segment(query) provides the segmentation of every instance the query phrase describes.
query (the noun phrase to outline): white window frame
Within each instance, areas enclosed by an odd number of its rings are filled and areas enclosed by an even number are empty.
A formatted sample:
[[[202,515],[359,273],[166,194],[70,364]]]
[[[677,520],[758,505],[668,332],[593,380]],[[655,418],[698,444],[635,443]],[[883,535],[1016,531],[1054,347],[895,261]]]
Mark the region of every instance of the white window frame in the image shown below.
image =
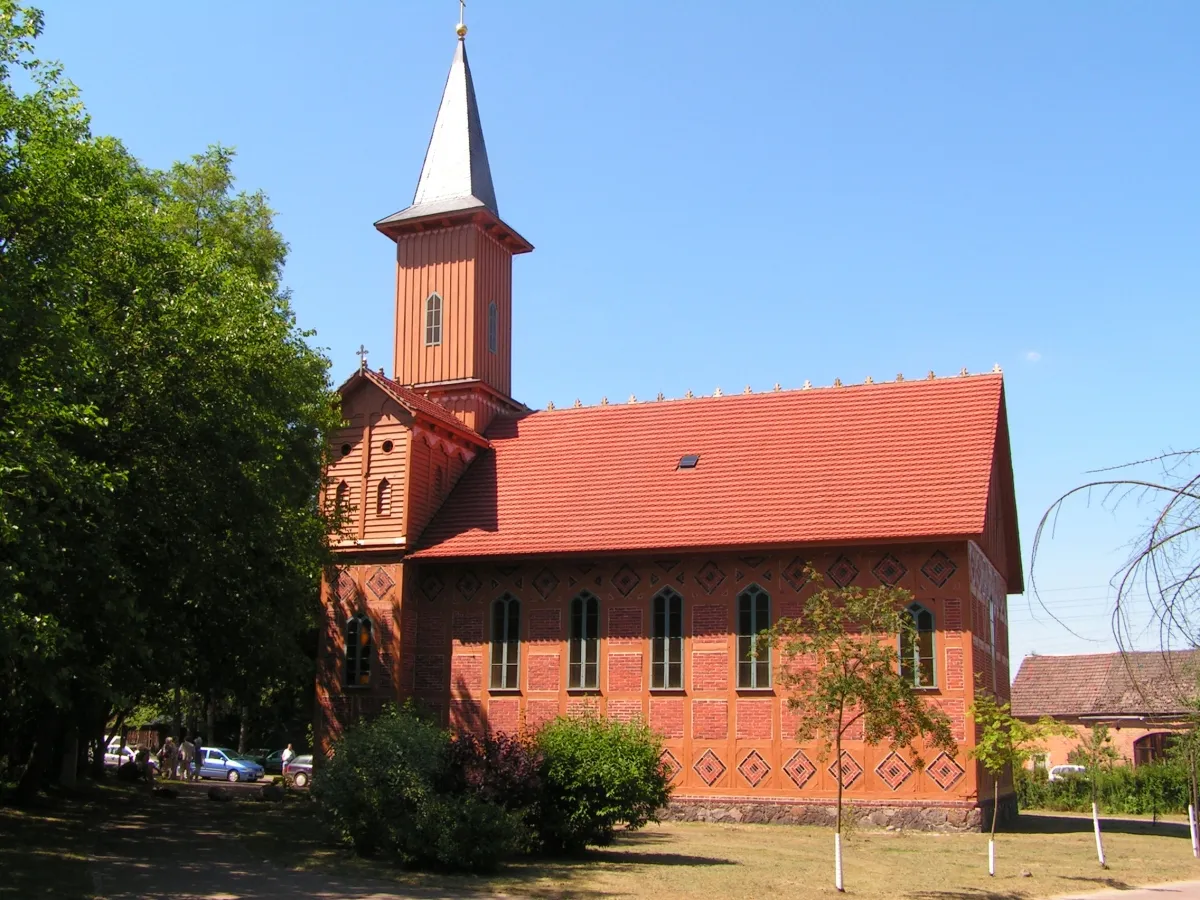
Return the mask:
[[[444,304],[443,299],[439,293],[435,291],[428,296],[425,302],[425,326],[424,345],[428,347],[441,345],[442,341],[443,310]]]

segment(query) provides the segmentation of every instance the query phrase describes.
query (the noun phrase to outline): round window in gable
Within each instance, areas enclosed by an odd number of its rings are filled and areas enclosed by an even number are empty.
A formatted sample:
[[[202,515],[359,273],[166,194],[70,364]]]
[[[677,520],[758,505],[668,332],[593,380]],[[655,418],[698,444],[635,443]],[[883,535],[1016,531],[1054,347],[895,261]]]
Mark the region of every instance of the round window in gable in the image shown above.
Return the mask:
[[[385,440],[382,445],[383,452],[388,453],[392,452],[394,445],[391,440]]]
[[[344,457],[349,455],[351,451],[351,445],[348,443],[341,445],[341,455]]]

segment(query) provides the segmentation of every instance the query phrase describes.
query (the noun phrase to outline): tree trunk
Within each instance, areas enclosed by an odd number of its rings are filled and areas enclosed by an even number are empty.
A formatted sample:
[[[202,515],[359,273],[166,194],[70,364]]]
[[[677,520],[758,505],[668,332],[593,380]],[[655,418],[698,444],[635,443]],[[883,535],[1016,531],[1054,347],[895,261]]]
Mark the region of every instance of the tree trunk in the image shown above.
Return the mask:
[[[174,685],[173,706],[172,737],[177,743],[182,743],[183,739],[182,728],[182,717],[180,691],[178,684]]]
[[[1189,816],[1193,853],[1195,858],[1200,858],[1200,837],[1197,832],[1196,809],[1200,804],[1200,800],[1197,796],[1197,765],[1196,754],[1194,749],[1188,756],[1189,783],[1190,793]]]
[[[79,758],[79,731],[77,722],[72,719],[64,735],[59,781],[62,786],[71,789],[76,788]]]
[[[207,705],[206,730],[204,737],[205,741],[205,746],[219,746],[215,734],[216,700],[211,697]]]
[[[998,791],[999,781],[998,777],[993,776],[994,795],[993,812],[991,827],[991,832],[989,842],[989,876],[994,878],[995,872],[995,837],[998,815]]]
[[[24,771],[15,791],[15,800],[22,804],[32,802],[40,789],[43,775],[51,761],[54,742],[57,730],[57,713],[47,712],[40,720],[33,745]]]
[[[240,708],[240,722],[238,748],[238,753],[245,753],[246,749],[249,719],[249,711],[248,706],[243,704]]]
[[[844,892],[841,837],[842,821],[843,783],[841,765],[841,733],[840,726],[835,741],[835,766],[837,785],[835,837],[835,887],[838,892]]]
[[[1095,782],[1095,774],[1093,771],[1092,792],[1092,807],[1095,838],[1097,852],[1099,863],[1102,868],[1107,868],[1101,833]]]

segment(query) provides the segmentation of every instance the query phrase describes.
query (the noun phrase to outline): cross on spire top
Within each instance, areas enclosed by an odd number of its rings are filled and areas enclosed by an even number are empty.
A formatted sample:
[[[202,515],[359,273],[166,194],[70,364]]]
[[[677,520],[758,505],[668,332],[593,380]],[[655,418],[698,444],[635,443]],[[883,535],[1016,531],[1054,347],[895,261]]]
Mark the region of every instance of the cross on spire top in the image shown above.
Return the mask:
[[[360,358],[360,370],[367,370],[367,357],[369,352],[362,343],[356,353]]]
[[[460,12],[459,21],[456,27],[456,32],[460,41],[464,39],[467,32],[467,28],[464,22],[466,0],[459,0]]]

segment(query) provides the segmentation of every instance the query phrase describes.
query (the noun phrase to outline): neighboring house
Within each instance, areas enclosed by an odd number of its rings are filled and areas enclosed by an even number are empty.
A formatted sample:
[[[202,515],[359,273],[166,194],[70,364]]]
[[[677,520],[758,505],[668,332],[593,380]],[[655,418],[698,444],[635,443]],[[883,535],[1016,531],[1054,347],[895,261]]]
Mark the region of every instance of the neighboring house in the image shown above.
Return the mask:
[[[1038,763],[1050,766],[1067,763],[1069,753],[1093,724],[1108,725],[1115,748],[1129,764],[1140,765],[1162,758],[1171,735],[1186,727],[1187,699],[1197,697],[1197,676],[1200,671],[1200,651],[1157,652],[1159,651],[1059,656],[1030,655],[1023,660],[1011,689],[1013,715],[1031,722],[1044,715],[1073,726],[1076,736],[1051,739],[1047,746],[1048,753]]]
[[[334,438],[326,501],[346,514],[335,548],[340,563],[322,585],[327,618],[319,655],[317,741],[324,749],[353,719],[410,697],[457,730],[531,732],[557,715],[588,710],[616,719],[642,718],[666,737],[662,760],[672,773],[676,815],[764,821],[825,821],[840,778],[852,803],[877,809],[876,822],[935,827],[977,827],[992,797],[992,783],[968,756],[973,736],[965,718],[978,682],[1007,696],[1007,594],[1024,590],[1003,382],[999,373],[841,386],[693,397],[533,411],[511,397],[512,257],[533,248],[499,217],[464,43],[459,41],[412,206],[375,224],[397,247],[393,380],[363,365],[340,389],[346,426]],[[897,651],[897,664],[951,718],[958,753],[926,755],[924,769],[907,754],[867,745],[853,733],[840,760],[822,759],[813,745],[794,741],[796,723],[776,682],[776,659],[750,659],[751,636],[803,607],[809,562],[835,585],[895,585],[911,591],[918,640]],[[690,350],[664,333],[660,351],[684,365]],[[570,335],[586,354],[604,354],[592,335]]]

